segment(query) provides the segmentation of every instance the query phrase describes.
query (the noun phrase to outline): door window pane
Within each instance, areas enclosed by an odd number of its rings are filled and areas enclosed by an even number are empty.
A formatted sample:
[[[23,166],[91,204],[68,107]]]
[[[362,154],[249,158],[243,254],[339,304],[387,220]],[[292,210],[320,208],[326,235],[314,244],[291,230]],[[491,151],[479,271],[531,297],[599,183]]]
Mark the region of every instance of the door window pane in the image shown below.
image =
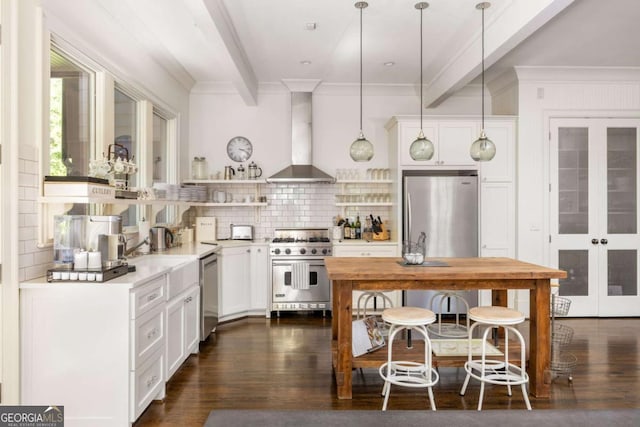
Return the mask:
[[[154,112],[153,117],[153,183],[160,182],[167,182],[167,120]]]
[[[607,128],[607,135],[607,225],[608,233],[615,234],[637,234],[637,141],[636,128]]]
[[[109,156],[124,157],[129,156],[129,159],[137,164],[136,155],[138,151],[137,136],[137,127],[138,123],[137,114],[137,101],[116,88],[114,95],[114,124],[115,146]],[[136,206],[129,206],[125,211],[121,212],[123,227],[137,224],[136,213]],[[137,174],[130,175],[126,174],[114,174],[114,180],[127,183],[129,188],[137,186]]]
[[[612,296],[618,295],[633,296],[638,296],[637,275],[637,250],[608,250],[608,284],[607,295]]]
[[[78,65],[61,53],[52,48],[51,52],[50,81],[50,132],[49,155],[50,164],[48,174],[58,176],[88,176],[88,168],[91,152],[92,130],[91,121],[93,106],[93,74]]]
[[[562,296],[588,296],[588,283],[589,279],[588,274],[588,250],[559,250],[559,269],[567,271],[567,278],[559,280],[559,294]]]
[[[558,178],[559,234],[586,234],[588,229],[588,128],[560,128],[558,144],[559,148],[558,157]]]

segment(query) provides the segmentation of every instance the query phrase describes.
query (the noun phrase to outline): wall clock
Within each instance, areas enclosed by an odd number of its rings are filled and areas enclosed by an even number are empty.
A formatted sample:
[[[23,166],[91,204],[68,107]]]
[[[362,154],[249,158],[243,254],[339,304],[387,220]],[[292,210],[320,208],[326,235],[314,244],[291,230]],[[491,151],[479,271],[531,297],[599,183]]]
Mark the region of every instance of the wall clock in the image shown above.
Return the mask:
[[[252,143],[246,138],[242,136],[236,136],[229,141],[227,145],[227,153],[229,158],[237,162],[242,162],[247,161],[251,157],[253,148],[252,147]]]

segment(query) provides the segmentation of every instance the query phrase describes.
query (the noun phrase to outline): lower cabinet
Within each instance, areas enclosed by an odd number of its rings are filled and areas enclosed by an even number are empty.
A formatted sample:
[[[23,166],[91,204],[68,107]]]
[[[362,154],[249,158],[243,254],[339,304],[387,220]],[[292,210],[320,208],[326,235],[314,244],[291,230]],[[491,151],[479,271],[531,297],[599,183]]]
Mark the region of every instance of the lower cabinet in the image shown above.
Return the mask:
[[[114,283],[102,284],[72,283],[21,285],[20,311],[21,335],[21,405],[61,404],[65,406],[65,426],[128,426],[136,420],[152,400],[165,398],[165,360],[166,322],[165,318],[166,290],[166,274],[153,278],[131,289],[129,285]]]
[[[268,289],[270,269],[269,262],[269,246],[266,244],[254,244],[251,248],[251,254],[250,261],[251,265],[250,276],[250,289],[251,295],[250,314],[257,314],[266,315],[268,300]]]
[[[199,300],[200,296],[199,287],[196,282],[196,285],[190,287],[185,291],[168,302],[165,309],[167,322],[166,368],[165,378],[169,380],[191,353],[198,353],[199,335]]]
[[[371,257],[394,257],[398,256],[398,250],[397,243],[388,242],[390,243],[369,243],[355,244],[351,243],[341,244],[335,244],[333,247],[333,255],[340,257],[360,257],[364,258]],[[377,297],[376,301],[372,298],[367,301],[366,307],[367,313],[371,313],[384,307],[382,299]],[[391,300],[392,306],[400,306],[402,303],[402,291],[389,291],[383,293]],[[363,314],[365,308],[364,301],[362,301],[363,305],[358,309],[357,301],[363,293],[362,291],[354,291],[352,296],[353,300],[353,314],[358,315]],[[366,268],[366,260],[363,260],[363,268]]]
[[[250,278],[251,244],[238,246],[223,247],[218,256],[220,280],[219,312],[221,321],[231,320],[237,318],[242,317],[247,315],[251,303],[250,292]]]

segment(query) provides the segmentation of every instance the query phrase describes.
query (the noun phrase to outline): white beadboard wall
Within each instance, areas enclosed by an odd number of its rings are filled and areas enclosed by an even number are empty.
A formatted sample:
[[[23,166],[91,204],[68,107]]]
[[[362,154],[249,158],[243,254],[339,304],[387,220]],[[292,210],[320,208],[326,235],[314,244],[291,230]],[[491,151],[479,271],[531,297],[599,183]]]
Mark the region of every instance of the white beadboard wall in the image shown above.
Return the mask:
[[[517,255],[520,260],[550,266],[548,237],[549,233],[549,205],[548,196],[549,120],[553,117],[640,117],[640,68],[570,67],[516,67],[518,82],[518,116],[517,192],[519,196],[517,202]],[[528,314],[528,291],[519,291],[517,308]]]

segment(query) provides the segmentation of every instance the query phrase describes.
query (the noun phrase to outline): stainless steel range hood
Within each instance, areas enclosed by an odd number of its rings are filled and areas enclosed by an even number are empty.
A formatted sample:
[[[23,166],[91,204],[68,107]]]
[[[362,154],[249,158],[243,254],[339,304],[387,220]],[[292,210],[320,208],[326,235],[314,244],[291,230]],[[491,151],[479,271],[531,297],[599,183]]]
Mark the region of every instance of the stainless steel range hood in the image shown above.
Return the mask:
[[[299,92],[295,91],[291,92],[292,130],[292,165],[287,167],[273,175],[265,180],[269,183],[335,183],[335,178],[312,165],[312,92]]]

